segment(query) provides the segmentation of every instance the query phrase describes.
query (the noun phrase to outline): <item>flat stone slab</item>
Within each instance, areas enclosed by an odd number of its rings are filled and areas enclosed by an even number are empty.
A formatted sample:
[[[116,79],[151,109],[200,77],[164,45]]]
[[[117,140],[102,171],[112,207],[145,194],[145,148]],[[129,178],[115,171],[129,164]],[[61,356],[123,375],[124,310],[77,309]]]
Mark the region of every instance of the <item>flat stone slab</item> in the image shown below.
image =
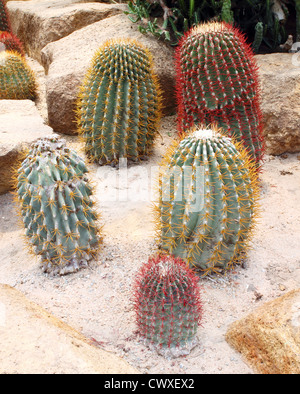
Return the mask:
[[[229,328],[226,335],[226,341],[241,353],[254,369],[263,374],[300,374],[300,289],[289,292],[283,296],[263,305],[248,316],[241,320],[233,323]]]
[[[36,107],[34,102],[30,100],[0,100],[0,195],[12,189],[12,181],[13,171],[17,166],[23,151],[39,138],[43,137],[52,133],[52,128],[45,124]]]
[[[40,61],[41,49],[49,43],[60,39],[83,27],[113,15],[123,12],[127,7],[123,4],[109,4],[94,2],[88,2],[69,0],[33,0],[29,1],[9,1],[7,5],[9,11],[12,28],[13,31],[23,43],[26,53],[33,58]]]
[[[138,374],[139,372],[124,360],[91,344],[87,338],[36,304],[28,300],[21,292],[7,285],[0,284],[0,360],[0,374]]]

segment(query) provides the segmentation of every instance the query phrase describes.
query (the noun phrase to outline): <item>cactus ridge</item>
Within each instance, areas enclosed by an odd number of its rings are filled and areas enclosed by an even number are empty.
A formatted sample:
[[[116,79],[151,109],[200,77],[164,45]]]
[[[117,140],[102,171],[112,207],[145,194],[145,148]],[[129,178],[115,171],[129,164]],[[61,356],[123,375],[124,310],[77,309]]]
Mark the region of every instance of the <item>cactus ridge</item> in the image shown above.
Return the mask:
[[[81,88],[77,108],[77,115],[79,131],[84,140],[87,154],[94,161],[106,163],[116,162],[122,157],[135,160],[148,155],[157,133],[158,123],[160,116],[160,95],[156,77],[153,72],[152,59],[148,51],[139,44],[133,40],[110,40],[99,49],[95,55],[90,69]]]
[[[22,43],[21,42],[15,35],[9,32],[4,31],[0,31],[0,43],[4,44],[6,52],[7,51],[20,53],[19,54],[24,57],[25,55]]]
[[[21,165],[18,171],[16,199],[20,207],[22,220],[26,230],[25,234],[34,253],[41,256],[43,268],[46,272],[63,274],[75,271],[82,267],[87,266],[87,262],[96,255],[99,244],[99,236],[98,215],[94,208],[94,203],[92,199],[93,188],[88,182],[86,165],[76,152],[67,148],[64,141],[55,136],[51,136],[40,140],[35,144]]]
[[[230,136],[241,142],[248,141],[244,145],[253,158],[259,163],[263,159],[264,147],[259,99],[260,88],[259,88],[257,68],[252,50],[239,30],[226,23],[209,23],[201,24],[191,29],[181,40],[176,51],[176,86],[178,109],[178,127],[180,132],[197,125],[216,123],[220,127]]]
[[[151,344],[160,352],[165,355],[180,355],[188,353],[197,342],[196,337],[197,330],[202,318],[202,307],[199,290],[196,277],[181,259],[176,259],[170,256],[152,256],[147,263],[142,266],[137,276],[134,287],[134,292],[136,319],[139,334],[145,339],[146,343]]]
[[[0,31],[4,31],[11,32],[11,27],[10,20],[7,8],[4,0],[0,0]]]
[[[258,182],[254,164],[243,146],[220,133],[214,128],[208,138],[206,128],[193,131],[171,148],[162,165],[159,189],[160,193],[160,200],[156,207],[158,238],[160,242],[160,247],[168,253],[182,258],[205,275],[212,272],[220,272],[232,267],[247,249],[249,237],[254,226],[258,207]]]
[[[0,99],[17,99],[21,100],[24,99],[28,99],[35,100],[37,87],[35,76],[34,74],[25,60],[21,55],[16,52],[2,51],[0,54]]]

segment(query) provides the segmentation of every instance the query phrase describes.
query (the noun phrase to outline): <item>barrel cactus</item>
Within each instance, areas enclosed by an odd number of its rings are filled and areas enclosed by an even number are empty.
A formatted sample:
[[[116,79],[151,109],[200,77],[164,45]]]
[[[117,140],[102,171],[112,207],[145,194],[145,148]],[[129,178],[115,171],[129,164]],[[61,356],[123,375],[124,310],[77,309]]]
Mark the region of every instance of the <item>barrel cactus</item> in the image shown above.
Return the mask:
[[[90,159],[100,164],[117,163],[120,158],[127,158],[135,161],[149,154],[155,138],[157,134],[158,122],[160,118],[160,93],[156,76],[153,71],[153,64],[150,52],[134,39],[114,39],[108,41],[96,52],[90,68],[81,87],[77,107],[78,129],[84,140],[87,154]]]
[[[181,259],[176,259],[170,256],[157,255],[150,258],[148,262],[141,267],[137,275],[134,285],[134,301],[136,316],[136,321],[139,335],[143,338],[147,345],[153,346],[158,352],[166,357],[176,357],[188,354],[193,347],[197,345],[197,330],[202,318],[202,305],[200,297],[200,292],[195,274],[186,265]]]
[[[9,16],[5,2],[5,0],[0,0],[0,31],[5,31],[10,32],[11,30],[11,28]]]
[[[39,140],[34,144],[18,170],[17,177],[16,197],[21,213],[22,220],[26,231],[26,236],[33,252],[41,257],[43,270],[54,275],[61,275],[76,271],[87,266],[89,261],[96,255],[99,245],[99,232],[98,217],[92,198],[93,191],[87,177],[88,170],[82,158],[78,156],[76,152],[66,147],[65,141],[54,135]]]
[[[184,259],[191,267],[195,267],[204,275],[217,272],[224,272],[238,263],[245,254],[257,214],[258,200],[258,178],[255,163],[242,145],[223,135],[216,128],[210,129],[203,128],[194,130],[171,147],[162,164],[161,169],[159,191],[159,201],[155,206],[157,218],[159,244],[162,250],[175,256]]]
[[[1,51],[0,54],[0,99],[17,99],[21,100],[24,99],[28,99],[35,100],[37,87],[35,76],[33,72],[25,60],[22,56],[15,52]]]
[[[195,125],[209,125],[214,123],[223,128],[227,135],[232,136],[238,141],[242,142],[259,166],[263,156],[264,149],[260,106],[259,99],[259,89],[257,67],[254,61],[253,52],[251,48],[246,42],[239,30],[224,22],[218,23],[214,22],[201,24],[191,29],[182,39],[176,51],[176,85],[178,105],[178,126],[180,132],[189,129]]]
[[[13,34],[9,32],[1,31],[0,32],[0,48],[2,43],[4,45],[3,49],[7,51],[20,53],[21,56],[25,56],[23,46],[20,40]],[[1,47],[0,50],[1,52]]]

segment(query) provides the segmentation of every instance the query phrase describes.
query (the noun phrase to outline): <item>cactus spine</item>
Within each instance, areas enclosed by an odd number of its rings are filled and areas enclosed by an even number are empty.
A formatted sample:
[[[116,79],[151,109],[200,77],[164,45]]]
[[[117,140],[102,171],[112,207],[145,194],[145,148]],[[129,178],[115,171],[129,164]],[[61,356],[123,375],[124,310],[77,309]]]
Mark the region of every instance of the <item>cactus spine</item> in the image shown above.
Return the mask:
[[[200,293],[195,275],[186,265],[182,260],[174,258],[170,256],[158,256],[150,257],[148,262],[142,266],[137,276],[134,286],[134,299],[136,315],[136,320],[139,334],[145,339],[146,343],[155,347],[158,352],[166,357],[175,357],[188,354],[197,343],[196,333],[202,317],[202,306],[200,298]]]
[[[120,39],[107,41],[96,53],[91,66],[82,85],[78,101],[77,114],[79,131],[84,140],[87,154],[92,160],[102,164],[118,162],[119,158],[126,158],[135,160],[148,155],[157,133],[158,123],[160,116],[160,96],[157,79],[153,71],[152,58],[148,50],[136,41],[128,39]]]
[[[11,27],[10,23],[9,16],[6,5],[4,0],[0,0],[0,31],[4,31],[11,32]]]
[[[162,164],[162,168],[159,187],[160,193],[160,199],[155,209],[157,215],[158,235],[161,249],[175,256],[184,259],[191,267],[195,267],[204,274],[215,272],[220,272],[232,267],[246,251],[250,234],[254,226],[257,213],[258,183],[256,169],[248,154],[240,143],[235,143],[229,138],[219,133],[217,129],[199,129],[193,131],[180,141],[175,143]]]
[[[36,91],[37,87],[34,73],[32,71],[23,57],[17,53],[13,52],[1,51],[0,54],[0,99],[29,99],[34,100],[36,96]]]
[[[25,55],[22,43],[20,41],[15,35],[9,32],[1,31],[0,32],[0,48],[1,46],[1,42],[4,46],[4,50],[12,52],[16,52],[22,56],[24,57]],[[0,50],[1,52],[1,47]]]
[[[177,72],[176,83],[178,106],[178,126],[181,133],[195,125],[209,125],[215,123],[225,131],[229,136],[233,136],[237,141],[241,141],[258,164],[263,156],[263,143],[261,117],[259,101],[259,88],[257,74],[257,68],[254,62],[252,50],[238,30],[226,23],[206,23],[197,26],[189,31],[182,39],[176,51],[176,68]]]
[[[16,198],[21,210],[21,215],[26,231],[27,238],[35,254],[41,255],[43,270],[54,275],[59,274],[61,275],[76,271],[82,267],[86,267],[89,260],[96,255],[99,244],[97,216],[92,199],[92,188],[88,182],[86,165],[76,152],[67,148],[64,140],[60,140],[56,135],[39,140],[34,145],[18,170],[16,194]]]

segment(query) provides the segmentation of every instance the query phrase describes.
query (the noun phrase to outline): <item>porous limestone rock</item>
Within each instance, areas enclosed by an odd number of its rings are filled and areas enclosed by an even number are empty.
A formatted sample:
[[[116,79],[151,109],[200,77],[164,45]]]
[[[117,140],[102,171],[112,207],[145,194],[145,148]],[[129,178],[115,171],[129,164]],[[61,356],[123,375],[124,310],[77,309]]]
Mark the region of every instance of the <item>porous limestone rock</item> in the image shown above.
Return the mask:
[[[300,57],[300,53],[296,54],[284,53],[274,53],[265,55],[257,55],[256,60],[258,65],[261,88],[261,108],[263,117],[265,141],[266,141],[266,154],[279,155],[283,153],[289,153],[300,152]]]
[[[23,43],[26,53],[33,58],[40,61],[41,49],[49,43],[58,40],[83,27],[105,18],[115,15],[124,11],[126,7],[124,4],[112,4],[93,2],[85,2],[73,0],[32,0],[30,1],[9,1],[7,4],[13,31]]]
[[[176,112],[175,97],[175,84],[174,80],[175,76],[174,61],[174,50],[157,39],[150,35],[143,35],[138,29],[137,25],[131,22],[127,16],[123,14],[118,14],[83,28],[55,42],[48,44],[42,51],[42,63],[45,68],[47,76],[46,83],[48,114],[49,124],[55,132],[70,134],[77,134],[74,111],[76,107],[76,103],[79,87],[90,65],[95,52],[104,42],[111,38],[126,37],[136,39],[149,49],[153,56],[154,64],[154,70],[157,75],[162,91],[163,97],[164,115]]]
[[[227,342],[243,355],[248,362],[258,373],[265,374],[300,374],[300,289],[290,292],[274,300],[264,304],[249,315],[242,319],[233,323],[229,328],[226,335]]]
[[[6,193],[13,188],[13,179],[14,171],[19,163],[23,156],[23,151],[31,144],[39,138],[52,134],[52,129],[45,124],[34,103],[30,100],[0,100],[0,194]]]

